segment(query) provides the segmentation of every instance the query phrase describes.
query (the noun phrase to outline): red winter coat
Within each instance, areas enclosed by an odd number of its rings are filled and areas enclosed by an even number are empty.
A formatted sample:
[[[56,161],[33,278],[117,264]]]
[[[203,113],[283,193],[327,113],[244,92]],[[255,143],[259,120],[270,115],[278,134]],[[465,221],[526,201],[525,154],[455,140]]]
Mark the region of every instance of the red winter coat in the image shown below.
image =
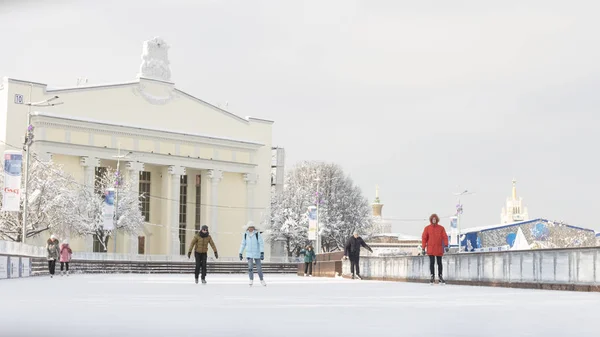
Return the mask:
[[[448,237],[444,227],[440,225],[436,224],[431,224],[426,226],[422,235],[422,248],[426,250],[427,255],[434,256],[443,256],[444,252],[444,247],[448,247]]]

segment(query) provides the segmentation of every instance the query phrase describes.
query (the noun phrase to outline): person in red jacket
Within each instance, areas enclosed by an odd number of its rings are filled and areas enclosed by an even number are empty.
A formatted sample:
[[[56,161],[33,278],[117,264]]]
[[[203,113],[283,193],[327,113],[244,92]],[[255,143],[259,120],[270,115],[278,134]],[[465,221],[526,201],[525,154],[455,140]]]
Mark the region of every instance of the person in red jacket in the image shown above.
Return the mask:
[[[422,235],[422,247],[424,251],[423,253],[429,255],[430,261],[430,274],[431,272],[430,284],[433,284],[435,279],[434,272],[435,274],[435,264],[437,259],[439,282],[443,284],[445,283],[443,276],[442,257],[445,251],[447,252],[448,248],[448,237],[444,227],[439,224],[439,218],[436,214],[432,214],[429,219],[430,221],[430,225],[426,226]]]

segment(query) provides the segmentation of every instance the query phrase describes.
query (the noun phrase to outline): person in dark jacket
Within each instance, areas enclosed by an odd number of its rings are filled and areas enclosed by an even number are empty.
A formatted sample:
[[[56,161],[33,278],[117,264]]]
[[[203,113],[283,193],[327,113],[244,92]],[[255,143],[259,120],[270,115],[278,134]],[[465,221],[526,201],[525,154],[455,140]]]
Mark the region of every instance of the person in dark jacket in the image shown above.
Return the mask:
[[[202,284],[206,284],[207,263],[208,245],[210,244],[214,253],[216,259],[218,259],[218,254],[216,246],[213,240],[208,231],[208,226],[203,225],[200,232],[194,236],[189,249],[188,254],[188,258],[190,258],[192,250],[196,249],[194,253],[196,263],[195,270],[195,283],[198,284],[198,279],[200,272],[200,268],[202,271],[201,278]]]
[[[372,250],[359,235],[357,231],[355,231],[352,237],[350,237],[346,244],[345,249],[344,259],[350,259],[351,265],[352,278],[355,279],[355,276],[361,279],[360,272],[359,263],[361,246],[367,249],[372,253]]]
[[[435,264],[437,259],[439,283],[446,284],[442,274],[443,274],[442,257],[445,251],[448,252],[448,237],[444,227],[439,224],[439,217],[435,214],[430,215],[430,225],[426,226],[423,233],[422,238],[423,255],[428,254],[430,261],[430,284],[433,284],[435,280]]]
[[[305,262],[304,276],[307,276],[312,277],[312,264],[315,263],[316,265],[316,255],[314,251],[312,246],[308,245],[306,249],[301,250],[300,253],[304,255],[304,264]]]

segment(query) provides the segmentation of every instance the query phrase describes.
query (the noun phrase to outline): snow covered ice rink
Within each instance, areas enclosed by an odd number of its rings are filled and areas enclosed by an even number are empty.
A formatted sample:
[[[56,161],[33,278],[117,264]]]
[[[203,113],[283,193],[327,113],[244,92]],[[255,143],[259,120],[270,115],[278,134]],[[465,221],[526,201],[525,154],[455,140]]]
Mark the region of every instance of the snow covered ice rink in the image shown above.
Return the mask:
[[[69,277],[40,277],[0,281],[0,337],[51,336],[100,336],[104,337],[135,336],[335,336],[462,336],[600,336],[597,322],[600,305],[600,294],[479,287],[406,283],[299,277],[292,275],[266,275],[267,287],[256,284],[249,288],[246,275],[208,275],[208,285],[193,284],[193,275],[73,275]]]

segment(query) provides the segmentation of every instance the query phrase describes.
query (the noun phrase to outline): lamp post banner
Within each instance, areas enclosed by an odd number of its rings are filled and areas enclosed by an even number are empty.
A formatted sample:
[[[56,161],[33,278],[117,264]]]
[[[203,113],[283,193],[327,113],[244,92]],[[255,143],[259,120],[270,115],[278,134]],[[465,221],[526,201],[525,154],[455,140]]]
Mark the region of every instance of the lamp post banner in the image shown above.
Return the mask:
[[[311,240],[316,240],[317,238],[317,210],[316,206],[310,206],[308,212],[309,225],[308,232],[308,239]]]
[[[110,230],[114,229],[114,214],[115,190],[112,188],[110,188],[105,191],[105,195],[103,209],[103,230]]]
[[[4,152],[4,181],[2,205],[2,211],[20,211],[22,167],[22,153],[18,151],[8,150]]]

